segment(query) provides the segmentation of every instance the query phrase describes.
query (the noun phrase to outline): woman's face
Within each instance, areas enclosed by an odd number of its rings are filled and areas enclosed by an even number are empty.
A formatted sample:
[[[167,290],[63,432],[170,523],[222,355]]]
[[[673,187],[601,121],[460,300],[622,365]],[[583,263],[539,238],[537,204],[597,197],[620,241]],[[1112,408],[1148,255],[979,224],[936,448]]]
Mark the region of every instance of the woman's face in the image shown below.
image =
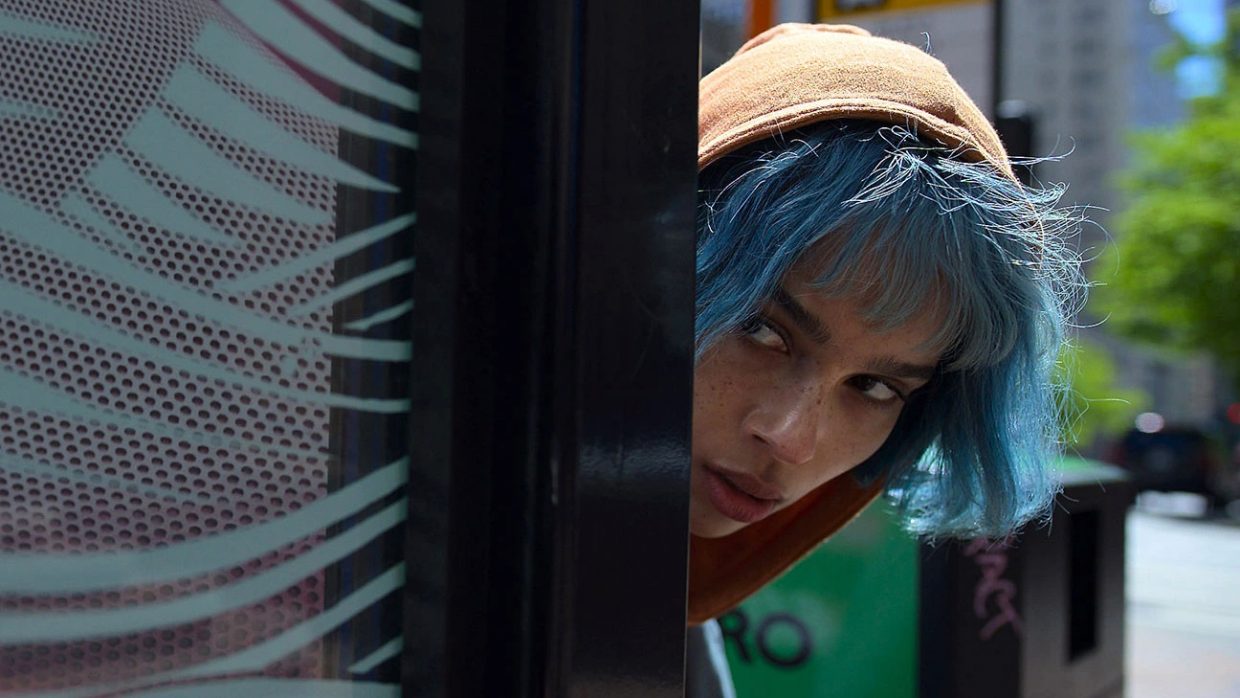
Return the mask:
[[[774,297],[749,325],[718,341],[698,364],[695,373],[690,518],[691,533],[705,537],[723,537],[768,516],[863,462],[883,444],[896,422],[907,398],[930,380],[941,355],[928,345],[942,322],[937,312],[921,312],[904,325],[883,333],[863,322],[862,307],[854,300],[828,298],[810,285],[817,265],[804,260],[793,267]]]

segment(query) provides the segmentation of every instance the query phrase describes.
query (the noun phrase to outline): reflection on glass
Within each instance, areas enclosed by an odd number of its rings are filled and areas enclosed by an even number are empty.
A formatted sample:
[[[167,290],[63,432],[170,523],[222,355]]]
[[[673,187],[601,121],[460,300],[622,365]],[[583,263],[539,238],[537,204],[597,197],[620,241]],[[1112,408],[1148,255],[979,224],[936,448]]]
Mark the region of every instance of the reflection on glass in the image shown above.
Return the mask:
[[[397,0],[222,0],[101,1],[88,3],[0,0],[0,523],[0,694],[50,696],[99,695],[398,696],[402,524],[405,517],[409,344],[413,169],[416,155],[420,14]]]

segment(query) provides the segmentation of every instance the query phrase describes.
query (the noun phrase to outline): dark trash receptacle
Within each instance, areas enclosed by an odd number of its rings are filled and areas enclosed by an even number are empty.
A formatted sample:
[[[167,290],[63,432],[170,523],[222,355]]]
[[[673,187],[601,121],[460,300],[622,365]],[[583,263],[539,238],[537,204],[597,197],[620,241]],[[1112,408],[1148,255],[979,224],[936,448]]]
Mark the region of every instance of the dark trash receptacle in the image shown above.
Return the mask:
[[[1069,458],[1063,460],[1064,488],[1048,527],[1031,527],[1006,541],[974,540],[925,545],[899,531],[888,512],[872,509],[780,579],[721,620],[739,698],[773,695],[845,695],[857,698],[1111,698],[1123,694],[1124,574],[1124,523],[1134,493],[1121,469],[1094,462]]]
[[[1059,499],[1049,527],[1029,528],[1014,540],[958,542],[922,550],[920,698],[1107,698],[1123,695],[1124,577],[1125,514],[1133,495],[1125,474],[1115,467],[1070,458],[1065,462],[1063,495]]]

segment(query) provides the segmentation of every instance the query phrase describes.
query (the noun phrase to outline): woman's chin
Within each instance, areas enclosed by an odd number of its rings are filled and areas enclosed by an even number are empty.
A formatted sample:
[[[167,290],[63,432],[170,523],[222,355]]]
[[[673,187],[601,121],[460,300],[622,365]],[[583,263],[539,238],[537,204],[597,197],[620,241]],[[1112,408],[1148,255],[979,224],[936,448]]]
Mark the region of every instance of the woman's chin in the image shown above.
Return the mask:
[[[736,532],[744,528],[745,524],[727,518],[715,511],[707,502],[700,505],[696,502],[691,502],[690,509],[690,533],[696,537],[710,539],[721,538]]]

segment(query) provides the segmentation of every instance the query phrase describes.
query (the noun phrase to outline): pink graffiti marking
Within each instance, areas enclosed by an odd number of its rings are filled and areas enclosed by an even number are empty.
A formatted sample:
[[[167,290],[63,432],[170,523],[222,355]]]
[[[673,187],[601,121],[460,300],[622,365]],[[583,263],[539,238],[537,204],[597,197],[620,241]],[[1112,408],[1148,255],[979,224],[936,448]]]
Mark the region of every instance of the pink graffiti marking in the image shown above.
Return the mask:
[[[1014,603],[1017,590],[1015,582],[1004,577],[1008,564],[1009,539],[993,542],[984,538],[976,538],[964,549],[964,554],[973,559],[982,574],[974,589],[973,608],[976,618],[986,621],[979,633],[979,639],[985,641],[991,639],[1002,627],[1009,626],[1018,637],[1023,633],[1023,623]]]

